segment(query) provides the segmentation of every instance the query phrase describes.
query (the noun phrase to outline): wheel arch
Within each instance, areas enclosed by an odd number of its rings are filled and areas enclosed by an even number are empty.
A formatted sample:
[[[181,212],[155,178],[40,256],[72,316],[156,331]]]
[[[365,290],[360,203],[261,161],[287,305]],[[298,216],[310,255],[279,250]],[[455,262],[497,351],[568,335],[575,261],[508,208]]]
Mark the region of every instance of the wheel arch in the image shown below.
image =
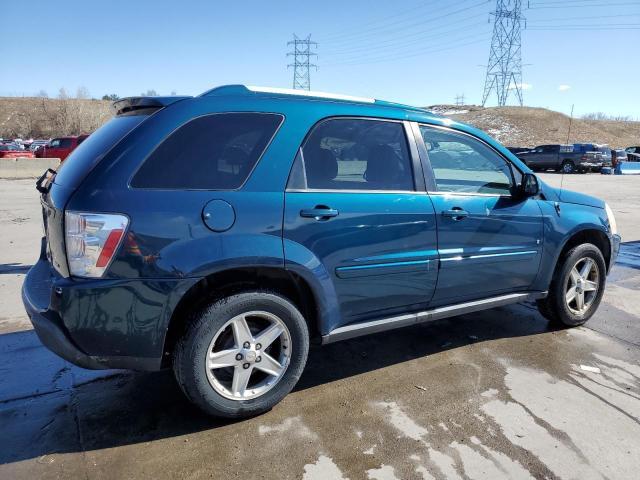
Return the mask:
[[[596,228],[589,227],[578,230],[572,233],[565,241],[560,249],[555,261],[552,275],[550,281],[554,279],[562,260],[566,257],[569,251],[578,245],[588,243],[595,245],[601,252],[605,260],[605,263],[609,269],[612,252],[611,249],[611,244],[607,235],[604,231]]]
[[[192,315],[200,310],[213,301],[230,295],[253,290],[262,290],[279,294],[289,299],[300,311],[306,320],[308,325],[311,339],[319,339],[321,335],[322,312],[319,306],[321,302],[307,280],[297,273],[283,268],[262,266],[260,267],[245,267],[231,268],[213,273],[201,279],[189,288],[179,300],[170,317],[165,334],[162,361],[163,368],[169,366],[177,341],[182,335],[192,319]]]

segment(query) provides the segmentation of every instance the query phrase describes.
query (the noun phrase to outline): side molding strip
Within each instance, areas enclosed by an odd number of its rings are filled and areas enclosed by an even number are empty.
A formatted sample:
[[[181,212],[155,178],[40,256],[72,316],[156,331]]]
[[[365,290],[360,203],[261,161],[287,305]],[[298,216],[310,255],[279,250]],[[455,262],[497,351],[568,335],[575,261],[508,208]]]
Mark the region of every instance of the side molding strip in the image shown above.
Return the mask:
[[[487,309],[521,302],[527,300],[533,300],[546,297],[547,292],[525,292],[521,293],[514,293],[452,305],[440,307],[425,311],[381,319],[355,323],[336,328],[322,338],[322,343],[327,344],[368,334],[380,332],[425,322],[438,320],[450,317]]]

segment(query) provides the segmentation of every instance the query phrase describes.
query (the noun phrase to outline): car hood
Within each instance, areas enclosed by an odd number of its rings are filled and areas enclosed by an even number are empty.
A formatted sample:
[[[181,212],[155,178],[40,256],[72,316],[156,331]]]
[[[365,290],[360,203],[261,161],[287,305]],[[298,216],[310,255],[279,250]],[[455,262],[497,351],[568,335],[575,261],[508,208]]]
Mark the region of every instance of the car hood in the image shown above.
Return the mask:
[[[544,183],[543,191],[546,197],[550,200],[560,201],[561,202],[588,206],[605,209],[605,202],[598,198],[588,195],[564,189],[554,188]]]

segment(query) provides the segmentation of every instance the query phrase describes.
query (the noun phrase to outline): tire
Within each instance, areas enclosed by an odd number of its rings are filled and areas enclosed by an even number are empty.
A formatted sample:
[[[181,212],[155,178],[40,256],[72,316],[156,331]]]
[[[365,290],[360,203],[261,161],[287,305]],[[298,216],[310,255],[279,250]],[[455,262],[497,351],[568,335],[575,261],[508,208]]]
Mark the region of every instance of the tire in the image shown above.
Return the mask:
[[[571,327],[581,325],[588,321],[598,308],[602,298],[606,281],[606,266],[604,258],[601,252],[595,245],[586,243],[575,247],[559,260],[547,297],[536,302],[541,314],[555,325]],[[584,272],[587,265],[591,265],[588,274],[576,284],[575,274]],[[580,309],[579,299],[581,294],[583,299],[583,310]],[[571,301],[567,302],[570,293],[575,293],[575,297]]]
[[[574,162],[570,160],[564,160],[562,164],[560,171],[563,173],[568,174],[572,174],[576,172],[576,168]]]
[[[214,302],[195,315],[177,345],[173,359],[173,367],[176,380],[188,399],[210,415],[228,418],[241,418],[253,416],[269,410],[286,396],[298,382],[306,363],[309,347],[309,336],[307,324],[303,316],[289,300],[274,293],[256,291],[233,295]],[[273,340],[260,336],[276,324],[272,332],[283,331]],[[280,375],[268,374],[263,369],[270,369],[274,364],[282,367]],[[245,339],[246,345],[237,345],[237,338]],[[209,360],[211,351],[219,355],[213,360]],[[259,344],[260,338],[269,343],[263,347]],[[247,379],[246,389],[242,388],[243,381],[235,379]],[[249,327],[250,333],[241,327],[242,322]],[[211,369],[208,362],[218,362]]]

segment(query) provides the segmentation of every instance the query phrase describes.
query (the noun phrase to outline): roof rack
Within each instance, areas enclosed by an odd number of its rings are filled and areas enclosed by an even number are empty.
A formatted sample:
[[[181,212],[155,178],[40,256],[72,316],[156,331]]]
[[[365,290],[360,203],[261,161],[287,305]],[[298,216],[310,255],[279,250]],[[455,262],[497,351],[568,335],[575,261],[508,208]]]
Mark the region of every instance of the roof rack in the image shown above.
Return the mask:
[[[199,96],[228,96],[258,94],[264,94],[278,96],[294,96],[312,99],[319,99],[336,100],[357,103],[375,104],[381,106],[421,112],[436,116],[438,115],[424,108],[408,105],[380,100],[369,97],[362,97],[332,93],[273,87],[253,86],[237,85],[227,85],[216,87],[203,93]]]
[[[361,97],[316,91],[301,90],[284,88],[256,86],[234,85],[227,85],[214,88],[205,92],[200,96],[241,95],[251,93],[257,93],[292,96],[298,96],[310,98],[330,99],[362,103],[376,103],[375,98]]]

